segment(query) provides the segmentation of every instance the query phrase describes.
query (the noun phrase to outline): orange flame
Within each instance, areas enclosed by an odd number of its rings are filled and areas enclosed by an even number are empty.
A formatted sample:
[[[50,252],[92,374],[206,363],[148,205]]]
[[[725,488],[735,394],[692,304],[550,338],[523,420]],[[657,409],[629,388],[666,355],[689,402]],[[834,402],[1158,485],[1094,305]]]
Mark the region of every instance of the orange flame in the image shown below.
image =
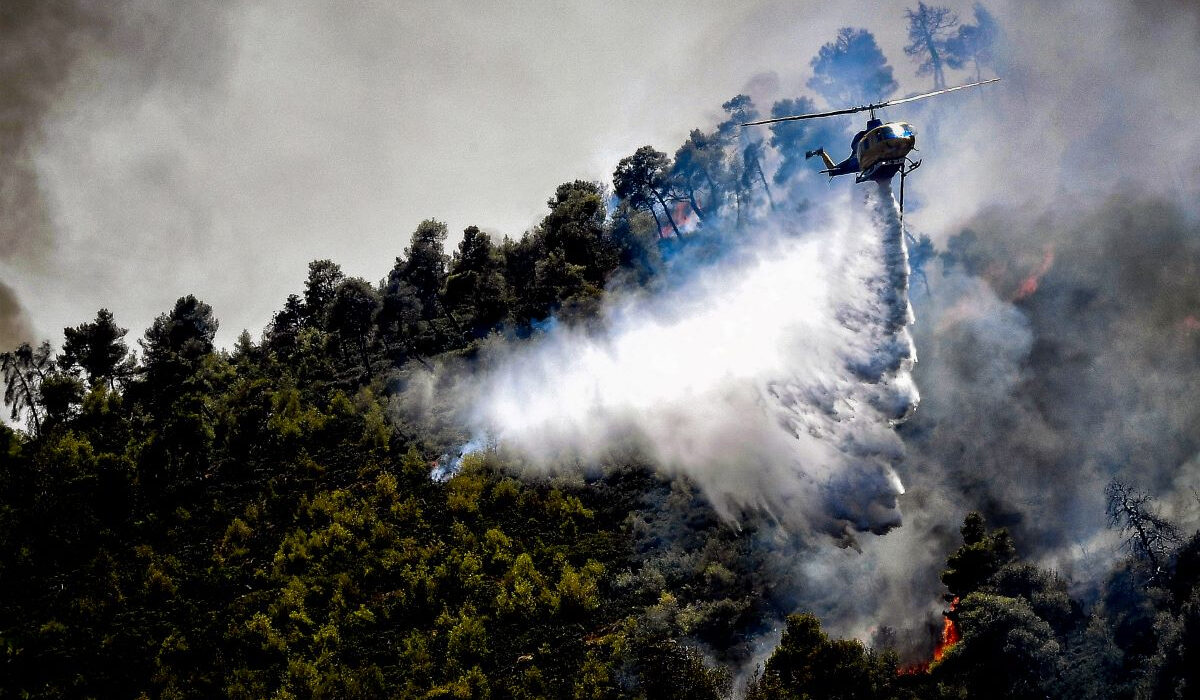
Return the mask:
[[[928,673],[932,664],[941,661],[947,651],[960,641],[961,635],[956,623],[949,614],[955,611],[960,600],[956,595],[951,602],[949,613],[943,613],[943,626],[940,638],[933,652],[933,656],[931,660],[902,667],[897,670],[898,675],[912,675]]]
[[[694,219],[693,213],[689,203],[685,201],[676,201],[670,212],[671,220],[674,221],[675,226],[680,232],[685,234],[693,232],[695,230],[697,223]],[[659,234],[660,238],[665,238],[673,236],[675,230],[671,225],[671,221],[661,223]]]
[[[946,652],[956,644],[961,639],[961,635],[955,622],[949,615],[944,615],[943,628],[941,637],[938,644],[935,648],[933,655],[933,661],[936,662],[941,660]],[[952,601],[950,607],[950,612],[954,612],[959,602],[957,595]]]
[[[1031,295],[1036,292],[1039,286],[1040,280],[1050,269],[1053,266],[1055,258],[1055,248],[1051,245],[1047,244],[1044,249],[1042,262],[1036,270],[1026,278],[1022,282],[1013,298],[1013,301],[1021,300]]]

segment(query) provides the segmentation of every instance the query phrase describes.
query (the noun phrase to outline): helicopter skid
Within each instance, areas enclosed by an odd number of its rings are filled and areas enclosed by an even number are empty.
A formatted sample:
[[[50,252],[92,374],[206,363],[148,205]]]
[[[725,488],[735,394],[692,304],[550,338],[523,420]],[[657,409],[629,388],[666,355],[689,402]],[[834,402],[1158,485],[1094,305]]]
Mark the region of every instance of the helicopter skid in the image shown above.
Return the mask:
[[[875,181],[884,181],[889,180],[904,166],[905,158],[900,158],[883,160],[879,161],[863,171],[856,176],[856,183],[860,183],[868,180]]]

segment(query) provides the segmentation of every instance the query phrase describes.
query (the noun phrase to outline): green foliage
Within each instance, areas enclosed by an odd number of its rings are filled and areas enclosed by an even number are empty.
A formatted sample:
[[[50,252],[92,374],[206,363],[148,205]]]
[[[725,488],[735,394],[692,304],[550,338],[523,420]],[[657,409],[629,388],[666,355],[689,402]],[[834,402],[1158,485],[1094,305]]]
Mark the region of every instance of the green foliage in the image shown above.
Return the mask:
[[[961,530],[963,545],[947,558],[947,568],[940,577],[953,596],[962,597],[980,589],[996,573],[1005,565],[1013,561],[1016,556],[1015,546],[1006,530],[1001,529],[991,533],[986,532],[982,516],[973,512],[967,515]]]
[[[788,617],[780,643],[768,660],[762,674],[751,681],[747,691],[747,700],[793,700],[886,698],[895,696],[896,664],[894,656],[872,652],[855,640],[831,640],[825,635],[817,618],[810,614],[795,614]]]
[[[960,600],[956,618],[963,636],[962,640],[948,650],[937,669],[939,675],[951,678],[969,689],[971,698],[1046,698],[1062,669],[1061,648],[1049,623],[1040,618],[1026,599],[983,593],[973,593]]]
[[[302,323],[313,328],[324,328],[328,323],[329,308],[333,301],[338,287],[345,277],[339,265],[327,259],[312,261],[309,265],[309,272],[305,283],[304,298],[298,314]],[[290,309],[285,308],[285,313]]]
[[[116,382],[97,369],[90,390],[72,374],[55,372],[47,344],[32,405],[46,428],[39,431],[0,430],[0,592],[7,602],[0,620],[0,640],[8,660],[0,692],[27,696],[302,697],[682,697],[668,692],[724,698],[731,674],[682,641],[693,629],[713,638],[733,638],[749,618],[720,612],[747,572],[714,552],[696,565],[708,578],[681,592],[682,605],[661,605],[641,588],[616,585],[615,576],[652,564],[638,559],[628,517],[648,488],[665,488],[642,471],[601,488],[517,478],[511,466],[480,454],[465,457],[460,473],[444,485],[429,481],[430,447],[392,420],[383,382],[373,374],[386,350],[362,337],[377,337],[370,285],[342,278],[329,296],[309,294],[315,307],[325,305],[326,329],[293,323],[285,343],[278,323],[259,349],[245,336],[229,356],[212,348],[216,322],[205,304],[186,296],[147,333],[145,364]],[[558,189],[547,222],[528,240],[576,260],[585,285],[595,290],[616,263],[598,186],[577,183]],[[477,238],[459,256],[462,268],[504,270],[500,255]],[[351,373],[341,355],[347,342],[373,360]],[[314,280],[329,280],[332,267],[317,265]],[[688,588],[688,574],[680,573],[672,586]],[[574,298],[560,293],[545,308]]]
[[[100,309],[94,322],[64,329],[64,343],[57,363],[65,372],[77,367],[86,373],[91,383],[106,382],[114,389],[116,380],[128,378],[132,368],[132,359],[128,355],[128,348],[124,340],[127,330],[116,325],[112,313],[105,309]]]
[[[364,280],[357,278],[348,278],[339,283],[329,309],[328,327],[339,339],[341,343],[354,347],[358,351],[365,372],[370,373],[371,369],[370,357],[368,352],[375,315],[380,306],[380,300],[374,288]]]
[[[641,147],[632,155],[621,160],[613,174],[614,189],[617,196],[628,202],[631,207],[651,213],[655,220],[659,232],[663,231],[663,225],[659,220],[660,211],[676,237],[682,235],[671,212],[671,208],[667,202],[673,196],[670,188],[671,182],[669,176],[670,163],[666,154],[648,145]]]

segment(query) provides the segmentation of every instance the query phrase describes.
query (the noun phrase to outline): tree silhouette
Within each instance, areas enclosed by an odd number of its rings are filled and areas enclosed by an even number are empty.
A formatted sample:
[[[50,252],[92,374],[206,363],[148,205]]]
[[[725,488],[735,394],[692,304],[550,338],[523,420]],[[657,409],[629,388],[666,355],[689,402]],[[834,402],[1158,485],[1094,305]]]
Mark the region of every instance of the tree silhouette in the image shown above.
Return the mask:
[[[995,69],[995,45],[999,37],[1000,29],[994,17],[982,4],[976,3],[973,10],[975,18],[975,25],[964,24],[959,26],[957,33],[946,41],[946,64],[955,69],[964,68],[968,63],[973,67],[976,81],[982,81],[982,67],[986,66]]]
[[[694,213],[702,220],[719,210],[722,191],[718,183],[723,177],[724,152],[717,134],[709,135],[697,128],[690,132],[688,139],[676,152],[671,176],[677,188],[685,197]]]
[[[654,205],[659,207],[676,237],[683,236],[672,216],[667,202],[672,196],[670,185],[670,164],[666,154],[647,145],[641,147],[632,155],[621,160],[613,174],[614,191],[617,196],[627,201],[633,208],[648,211],[653,215],[660,232],[663,226]]]
[[[338,286],[345,277],[339,265],[327,259],[313,261],[309,263],[309,273],[306,281],[304,295],[304,319],[307,326],[313,328],[324,328],[327,321],[328,310]]]
[[[788,121],[771,124],[769,145],[780,155],[780,163],[772,178],[778,184],[784,183],[803,169],[807,152],[834,142],[843,136],[845,121],[840,118]],[[811,98],[804,97],[779,100],[772,106],[771,113],[772,118],[815,112],[818,108]]]
[[[65,340],[58,363],[64,370],[77,366],[85,372],[93,385],[106,380],[111,390],[116,389],[116,379],[128,376],[132,368],[132,360],[128,356],[128,348],[123,339],[128,331],[116,325],[112,313],[106,309],[99,309],[95,321],[64,329]]]
[[[32,422],[35,434],[41,432],[43,419],[42,385],[54,370],[53,354],[52,349],[47,340],[35,348],[30,343],[24,343],[14,350],[0,354],[0,370],[5,386],[4,401],[10,408],[10,417],[15,421],[27,416]]]
[[[904,12],[909,22],[908,37],[910,42],[903,50],[918,63],[918,75],[933,75],[934,90],[946,87],[944,72],[944,66],[947,61],[947,43],[952,36],[951,32],[958,23],[957,17],[949,8],[926,5],[920,1],[916,10],[909,9]]]
[[[896,91],[898,85],[894,79],[892,68],[876,42],[875,37],[867,30],[847,27],[839,30],[835,40],[823,45],[811,62],[813,75],[806,85],[825,98],[831,107],[857,106],[885,99]]]
[[[1153,507],[1153,497],[1118,479],[1112,479],[1105,489],[1109,522],[1124,538],[1124,543],[1134,557],[1149,565],[1151,573],[1149,579],[1151,583],[1157,582],[1165,573],[1166,564],[1172,553],[1183,540],[1174,524],[1156,513]]]
[[[463,237],[450,263],[445,286],[443,302],[447,312],[460,324],[465,323],[470,337],[481,337],[501,322],[507,313],[508,306],[507,301],[508,291],[501,269],[501,260],[489,236],[477,227],[471,226],[464,230]]]
[[[365,371],[370,374],[372,368],[368,351],[371,330],[375,315],[380,306],[379,296],[373,286],[360,278],[347,278],[338,285],[330,306],[329,321],[329,329],[336,334],[343,343],[352,343],[358,351]]]
[[[751,195],[756,180],[762,185],[770,205],[774,209],[774,203],[762,166],[762,139],[757,130],[749,130],[739,127],[743,123],[756,120],[760,115],[750,96],[740,94],[721,105],[723,109],[731,118],[718,126],[718,132],[734,147],[732,172],[736,178],[734,190],[738,207],[739,222],[741,219],[742,201]]]

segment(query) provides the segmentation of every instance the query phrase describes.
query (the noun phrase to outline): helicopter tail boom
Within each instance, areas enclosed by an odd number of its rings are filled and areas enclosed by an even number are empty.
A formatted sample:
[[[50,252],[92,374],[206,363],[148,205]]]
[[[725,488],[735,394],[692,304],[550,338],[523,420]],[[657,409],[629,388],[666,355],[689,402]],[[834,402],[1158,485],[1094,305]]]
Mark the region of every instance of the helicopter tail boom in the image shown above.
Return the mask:
[[[815,150],[806,152],[806,159],[810,158],[816,155],[820,156],[826,166],[827,170],[821,172],[829,172],[836,169],[837,165],[828,155],[822,147]]]

